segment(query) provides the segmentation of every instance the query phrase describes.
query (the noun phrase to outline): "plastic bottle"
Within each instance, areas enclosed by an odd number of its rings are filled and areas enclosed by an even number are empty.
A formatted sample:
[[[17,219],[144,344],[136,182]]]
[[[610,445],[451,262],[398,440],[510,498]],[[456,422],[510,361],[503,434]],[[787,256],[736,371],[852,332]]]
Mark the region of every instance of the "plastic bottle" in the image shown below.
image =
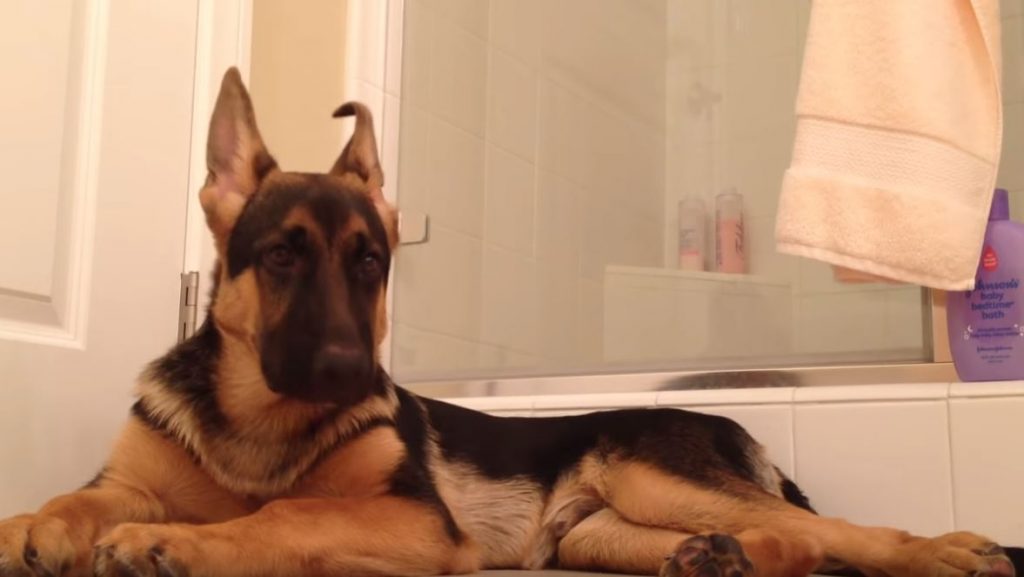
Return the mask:
[[[716,260],[716,268],[718,272],[742,274],[746,272],[746,262],[744,248],[743,206],[743,196],[733,189],[729,189],[716,196],[715,240]]]
[[[704,202],[699,197],[688,196],[678,203],[678,265],[681,270],[705,271],[706,245],[706,218]]]
[[[975,289],[967,292],[949,292],[947,302],[947,320],[951,353],[958,374],[963,381],[1002,380],[1024,379],[1024,288],[1021,283],[1024,278],[1024,225],[1009,220],[1008,196],[1006,190],[998,189],[994,195],[980,260],[977,271]]]

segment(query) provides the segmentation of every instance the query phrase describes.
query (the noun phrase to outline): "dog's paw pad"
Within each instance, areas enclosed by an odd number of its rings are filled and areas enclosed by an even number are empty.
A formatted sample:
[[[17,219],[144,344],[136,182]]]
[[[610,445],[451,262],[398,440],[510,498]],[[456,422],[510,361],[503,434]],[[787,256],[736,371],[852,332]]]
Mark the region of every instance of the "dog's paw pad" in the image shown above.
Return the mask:
[[[721,534],[696,535],[683,541],[674,553],[667,558],[660,573],[661,577],[753,577],[754,567],[743,551],[741,544],[732,536]]]

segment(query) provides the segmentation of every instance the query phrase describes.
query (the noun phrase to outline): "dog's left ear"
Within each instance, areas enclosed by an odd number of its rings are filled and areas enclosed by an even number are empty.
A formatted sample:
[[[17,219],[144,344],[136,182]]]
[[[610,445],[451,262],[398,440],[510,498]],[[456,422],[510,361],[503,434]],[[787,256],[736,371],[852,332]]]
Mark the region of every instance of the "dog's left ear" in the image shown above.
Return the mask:
[[[371,111],[364,105],[357,102],[348,102],[339,107],[332,115],[337,118],[355,116],[355,128],[352,136],[331,169],[329,173],[335,175],[354,174],[364,183],[366,194],[377,210],[386,228],[392,249],[398,244],[397,215],[393,207],[384,199],[383,192],[384,176],[379,161]]]
[[[210,124],[207,147],[208,179],[200,193],[200,201],[219,248],[223,250],[231,230],[248,199],[256,192],[263,177],[276,167],[276,163],[265,147],[257,127],[252,103],[238,70],[232,67],[225,73]]]

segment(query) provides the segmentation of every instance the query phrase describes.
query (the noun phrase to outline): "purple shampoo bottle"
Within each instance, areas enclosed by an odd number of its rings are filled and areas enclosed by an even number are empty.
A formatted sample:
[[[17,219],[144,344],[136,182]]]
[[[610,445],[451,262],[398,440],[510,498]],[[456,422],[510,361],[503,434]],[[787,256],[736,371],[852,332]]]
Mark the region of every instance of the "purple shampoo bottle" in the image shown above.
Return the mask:
[[[1006,190],[996,189],[994,196],[973,292],[949,292],[947,304],[948,329],[951,352],[958,375],[964,381],[1007,380],[1024,379],[1024,249],[1024,225],[1009,220],[1008,196]]]

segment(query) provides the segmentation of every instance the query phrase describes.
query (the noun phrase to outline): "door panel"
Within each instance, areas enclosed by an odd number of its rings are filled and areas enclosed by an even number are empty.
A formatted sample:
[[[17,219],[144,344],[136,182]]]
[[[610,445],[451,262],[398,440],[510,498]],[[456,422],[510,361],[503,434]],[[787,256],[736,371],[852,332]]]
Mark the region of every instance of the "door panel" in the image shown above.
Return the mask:
[[[0,69],[7,85],[19,88],[0,92],[0,169],[5,179],[0,196],[0,338],[0,474],[0,516],[32,509],[57,492],[75,489],[97,471],[130,406],[133,380],[146,363],[173,344],[176,333],[179,274],[182,270],[188,179],[197,13],[197,1],[143,3],[126,0],[18,0],[5,6],[13,17],[0,19]]]
[[[0,20],[0,73],[15,89],[0,94],[0,174],[4,175],[6,192],[0,202],[0,261],[7,265],[0,268],[0,333],[14,338],[40,340],[77,346],[81,341],[82,292],[88,288],[82,274],[87,250],[89,222],[83,218],[93,207],[95,182],[89,135],[95,132],[98,109],[97,93],[102,72],[102,5],[96,2],[75,3],[69,0],[42,3],[20,0],[9,7],[14,16]]]

